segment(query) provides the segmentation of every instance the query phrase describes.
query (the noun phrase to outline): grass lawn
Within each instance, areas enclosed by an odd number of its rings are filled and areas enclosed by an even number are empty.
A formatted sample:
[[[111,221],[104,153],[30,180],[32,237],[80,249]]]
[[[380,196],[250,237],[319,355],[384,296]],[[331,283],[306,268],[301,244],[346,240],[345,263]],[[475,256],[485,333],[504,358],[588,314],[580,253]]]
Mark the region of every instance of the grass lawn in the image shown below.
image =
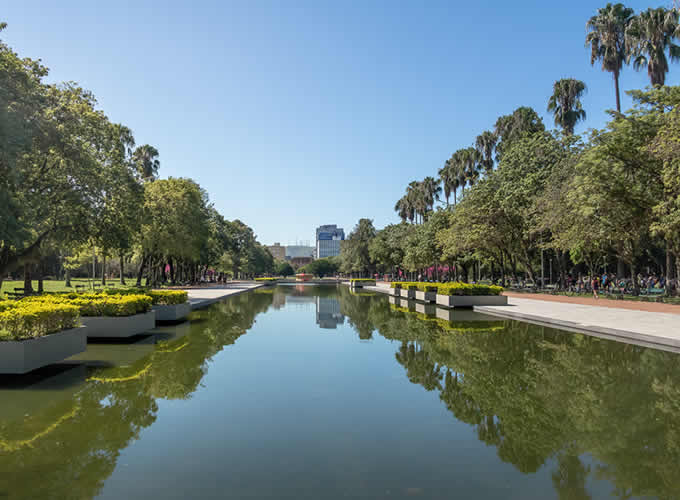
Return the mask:
[[[71,288],[65,287],[65,281],[61,280],[44,280],[43,283],[44,291],[48,292],[71,291],[76,291],[75,285],[85,285],[86,289],[91,287],[92,281],[85,278],[71,278]],[[11,281],[3,281],[1,292],[14,292],[14,288],[23,288],[24,284],[23,280],[19,281],[9,280]],[[113,279],[107,279],[107,289],[109,284],[113,284],[117,288],[126,288],[135,283],[135,278],[126,279],[128,286],[121,286],[118,281],[118,277]],[[38,281],[33,279],[32,283],[33,289],[37,291],[38,287]],[[94,282],[97,284],[101,284],[101,278]],[[145,280],[143,280],[143,284],[145,284]],[[100,287],[99,291],[104,287]]]

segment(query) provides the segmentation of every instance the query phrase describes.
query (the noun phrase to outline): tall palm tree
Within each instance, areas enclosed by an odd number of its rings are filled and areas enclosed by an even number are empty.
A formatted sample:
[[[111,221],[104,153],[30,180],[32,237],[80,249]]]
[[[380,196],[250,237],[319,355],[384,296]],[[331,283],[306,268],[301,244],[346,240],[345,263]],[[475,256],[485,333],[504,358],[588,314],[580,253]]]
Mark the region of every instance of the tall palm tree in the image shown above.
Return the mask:
[[[412,181],[407,188],[407,197],[414,208],[416,224],[418,221],[418,215],[420,215],[422,221],[427,209],[427,202],[422,183],[417,181]]]
[[[464,149],[462,154],[463,158],[463,168],[462,173],[465,181],[471,188],[478,179],[480,174],[482,157],[478,150],[473,147],[469,147]]]
[[[395,205],[395,210],[404,222],[408,220],[412,222],[414,218],[414,211],[412,206],[409,201],[407,196],[403,196],[403,197],[399,199]]]
[[[555,125],[563,128],[564,132],[568,135],[573,135],[576,122],[586,119],[586,113],[580,100],[586,90],[586,86],[582,81],[574,79],[569,78],[557,80],[554,84],[553,93],[549,100],[547,109],[554,114],[555,120]]]
[[[671,62],[680,61],[680,46],[673,43],[673,39],[680,36],[680,32],[678,24],[678,9],[651,8],[632,19],[626,30],[626,41],[630,48],[630,57],[633,61],[633,69],[639,70],[646,67],[650,81],[653,86],[665,84],[665,76],[669,69],[668,60],[665,52],[668,51]]]
[[[493,153],[494,153],[498,138],[492,131],[485,131],[477,137],[475,143],[475,147],[482,157],[481,164],[485,173],[488,174],[493,170],[494,162]]]
[[[614,4],[608,3],[606,7],[598,9],[597,14],[591,17],[586,24],[587,33],[586,38],[586,44],[591,46],[591,66],[600,59],[602,63],[602,70],[613,73],[616,96],[616,106],[617,112],[621,112],[619,81],[620,74],[623,64],[628,58],[628,46],[626,42],[625,31],[634,14],[634,10],[626,7],[620,3]]]
[[[445,162],[444,167],[438,170],[439,178],[443,187],[443,191],[446,201],[447,209],[449,206],[449,202],[450,196],[452,192],[453,184],[451,176],[451,160],[447,159]]]
[[[136,148],[133,154],[133,159],[140,177],[145,181],[151,181],[156,178],[160,163],[158,159],[159,153],[157,149],[147,144],[146,145],[140,146]]]
[[[442,191],[439,180],[434,178],[435,177],[427,176],[421,183],[421,189],[423,193],[424,200],[426,207],[426,212],[433,211],[435,202],[440,200],[440,195]]]

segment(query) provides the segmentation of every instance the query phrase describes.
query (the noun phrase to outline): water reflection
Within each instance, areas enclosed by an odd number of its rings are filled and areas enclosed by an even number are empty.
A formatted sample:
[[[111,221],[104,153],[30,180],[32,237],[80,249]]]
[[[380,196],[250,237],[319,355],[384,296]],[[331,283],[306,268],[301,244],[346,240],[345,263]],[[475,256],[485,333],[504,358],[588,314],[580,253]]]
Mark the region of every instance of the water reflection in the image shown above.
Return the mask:
[[[462,311],[452,311],[368,293],[352,293],[347,287],[279,286],[241,295],[192,314],[190,322],[163,328],[132,343],[90,344],[87,352],[62,365],[25,377],[0,377],[0,498],[92,498],[107,491],[106,481],[113,473],[120,474],[122,452],[143,436],[145,429],[161,427],[164,401],[190,411],[191,424],[223,439],[232,422],[210,411],[215,403],[200,392],[210,370],[232,363],[235,386],[245,386],[245,392],[216,393],[228,406],[243,407],[245,420],[209,463],[225,462],[223,477],[211,477],[222,496],[251,488],[252,497],[272,497],[272,490],[257,490],[274,473],[290,492],[304,482],[311,498],[340,498],[348,492],[367,498],[418,495],[444,499],[454,489],[467,498],[502,498],[506,495],[477,494],[480,487],[449,465],[455,456],[460,469],[481,451],[457,446],[464,439],[430,416],[452,424],[485,450],[495,450],[494,462],[512,465],[499,480],[518,498],[540,498],[533,488],[545,481],[557,499],[656,497],[677,499],[680,488],[680,358],[674,354]],[[420,463],[428,466],[420,472],[423,486],[389,491],[378,478],[395,483]],[[244,489],[227,488],[229,473],[241,463],[251,482],[238,478]],[[383,449],[397,449],[408,441],[404,469],[390,452],[375,460]],[[187,442],[173,429],[162,437],[178,441],[177,459],[180,463]],[[402,414],[414,417],[407,432],[419,432],[416,440],[406,441]],[[287,462],[305,472],[287,480],[281,470]],[[401,402],[403,408],[385,406],[382,397],[388,395]],[[318,328],[335,328],[337,335],[319,336]],[[379,373],[397,370],[393,379],[379,379]],[[248,432],[268,434],[268,440],[259,441]],[[215,359],[227,347],[234,357]],[[264,314],[270,309],[290,309],[289,313]],[[154,457],[154,440],[143,449]],[[418,439],[428,440],[429,448],[417,448]],[[450,442],[452,446],[435,449],[434,443]],[[426,413],[426,404],[432,404],[438,412]],[[294,448],[284,434],[296,436]],[[335,361],[329,372],[322,369]]]
[[[456,419],[471,425],[480,441],[497,448],[499,458],[529,475],[545,465],[553,469],[551,478],[559,499],[590,499],[586,485],[592,479],[607,480],[612,484],[611,496],[617,498],[646,497],[677,498],[680,494],[680,357],[675,354],[512,321],[502,321],[469,312],[424,311],[412,301],[386,300],[340,294],[344,301],[362,301],[345,308],[351,324],[359,323],[363,331],[376,330],[384,337],[400,342],[395,357],[404,368],[409,381],[429,391],[437,391],[441,400]]]
[[[158,335],[142,338],[131,344],[90,344],[86,352],[60,367],[50,367],[47,372],[35,374],[26,383],[19,377],[0,377],[0,498],[94,498],[101,490],[104,482],[114,470],[121,450],[139,437],[141,431],[155,422],[158,409],[157,399],[187,399],[195,391],[206,372],[211,358],[226,346],[232,344],[251,327],[257,314],[266,311],[272,302],[272,295],[252,294],[239,296],[205,310],[192,313],[191,322],[159,329]]]

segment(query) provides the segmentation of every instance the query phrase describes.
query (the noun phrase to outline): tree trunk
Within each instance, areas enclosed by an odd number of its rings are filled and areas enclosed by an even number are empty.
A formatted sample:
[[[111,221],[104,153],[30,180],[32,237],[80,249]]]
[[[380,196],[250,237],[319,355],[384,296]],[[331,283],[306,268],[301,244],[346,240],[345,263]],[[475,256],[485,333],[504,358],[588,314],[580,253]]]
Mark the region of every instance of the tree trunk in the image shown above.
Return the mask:
[[[120,251],[119,255],[120,271],[120,279],[119,281],[121,285],[125,285],[126,284],[124,276],[124,271],[125,261],[124,252]]]
[[[616,91],[616,108],[618,113],[621,113],[620,93],[619,86],[619,71],[614,71],[615,93]]]
[[[101,282],[104,287],[106,284],[106,253],[102,252],[102,280]]]
[[[168,258],[168,262],[170,273],[170,280],[173,285],[176,283],[175,276],[175,268],[174,263],[172,258]]]
[[[70,288],[72,286],[71,281],[71,270],[68,268],[66,268],[65,271],[65,287],[69,287]]]
[[[36,267],[37,272],[38,286],[38,293],[41,294],[44,292],[43,274],[43,270],[42,268],[43,266],[42,261],[39,261]]]
[[[148,255],[144,254],[143,254],[137,276],[136,285],[137,287],[141,287],[141,283],[143,274],[148,260]]]
[[[630,261],[631,278],[633,287],[633,291],[635,295],[639,295],[640,291],[640,290],[636,275],[636,270],[635,265],[633,260],[631,263]]]
[[[625,263],[621,257],[617,258],[617,276],[620,280],[621,279],[625,278]]]
[[[24,264],[24,295],[28,295],[33,293],[31,273],[31,264]]]
[[[666,259],[665,263],[666,271],[666,280],[673,279],[673,255],[672,250],[669,243],[667,241],[666,246]]]

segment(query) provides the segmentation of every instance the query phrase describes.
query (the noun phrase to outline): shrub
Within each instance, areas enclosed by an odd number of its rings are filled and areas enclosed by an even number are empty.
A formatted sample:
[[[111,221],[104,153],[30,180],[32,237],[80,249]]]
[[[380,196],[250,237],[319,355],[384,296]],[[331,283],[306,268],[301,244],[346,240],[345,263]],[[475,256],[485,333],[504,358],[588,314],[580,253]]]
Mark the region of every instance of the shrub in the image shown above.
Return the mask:
[[[150,296],[137,294],[118,294],[90,293],[84,294],[69,293],[65,294],[45,295],[24,298],[19,301],[25,303],[62,304],[73,305],[79,308],[81,316],[110,316],[114,317],[127,316],[148,312],[152,304],[152,300]]]
[[[255,278],[255,281],[275,281],[279,278],[271,277],[258,277],[260,278]]]
[[[44,302],[5,301],[0,303],[0,341],[24,340],[41,337],[49,334],[76,327],[78,323],[79,309],[76,305]]]
[[[178,290],[152,290],[145,293],[152,298],[152,305],[174,305],[186,303],[188,299],[188,294],[186,291]]]
[[[350,283],[357,282],[375,282],[375,279],[371,278],[352,278],[351,280],[350,278]]]
[[[437,284],[437,293],[443,295],[476,296],[500,295],[503,290],[501,286],[478,285],[456,282],[451,283]]]

